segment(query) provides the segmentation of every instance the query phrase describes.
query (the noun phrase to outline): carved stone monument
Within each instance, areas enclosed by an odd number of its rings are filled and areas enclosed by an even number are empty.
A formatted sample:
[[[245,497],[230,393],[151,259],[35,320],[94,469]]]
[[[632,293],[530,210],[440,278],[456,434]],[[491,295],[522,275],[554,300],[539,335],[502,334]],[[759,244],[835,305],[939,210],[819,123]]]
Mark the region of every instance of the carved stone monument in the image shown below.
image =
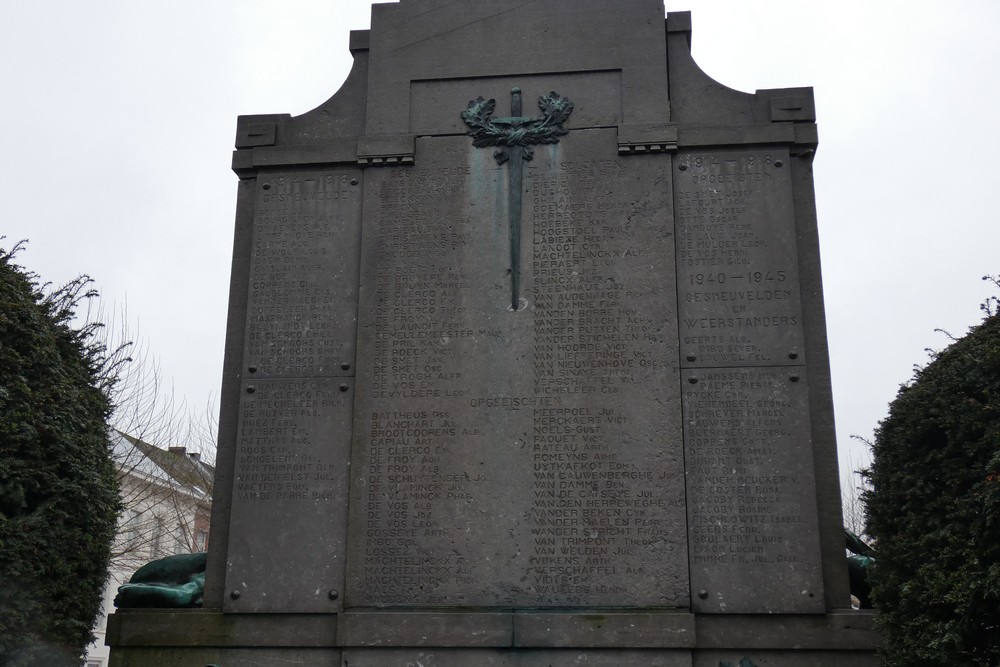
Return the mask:
[[[200,664],[466,667],[471,665],[673,667],[875,665],[871,615],[849,608],[811,169],[817,138],[812,90],[804,88],[739,93],[703,74],[690,57],[691,15],[665,12],[661,0],[407,1],[373,6],[372,30],[351,33],[355,67],[340,92],[310,114],[240,117],[233,166],[240,179],[213,524],[204,611],[120,611],[109,630],[119,665]]]

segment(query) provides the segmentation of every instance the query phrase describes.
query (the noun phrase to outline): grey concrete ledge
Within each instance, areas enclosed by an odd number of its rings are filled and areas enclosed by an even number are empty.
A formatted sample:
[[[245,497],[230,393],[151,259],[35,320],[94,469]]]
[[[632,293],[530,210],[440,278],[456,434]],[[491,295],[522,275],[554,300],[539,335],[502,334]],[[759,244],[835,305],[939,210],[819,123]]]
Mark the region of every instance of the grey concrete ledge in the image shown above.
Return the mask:
[[[332,647],[337,645],[337,616],[333,614],[224,614],[216,610],[120,610],[108,618],[106,641],[109,646],[173,646],[234,647],[292,646],[297,647]]]
[[[368,612],[346,612],[340,615],[338,636],[343,646],[366,647],[413,647],[434,646],[457,647],[511,647],[513,621],[511,613],[477,613],[457,612],[451,613],[395,611],[372,611]]]
[[[819,615],[702,615],[696,617],[698,644],[699,648],[760,648],[783,649],[830,649],[863,650],[878,648],[880,641],[874,626],[875,614],[870,611],[838,610]]]
[[[872,651],[880,645],[872,613],[846,610],[814,615],[697,615],[684,612],[538,612],[351,611],[339,614],[223,614],[214,610],[123,610],[109,617],[107,640],[111,646],[292,647],[328,647],[589,648],[832,650]]]
[[[695,646],[695,615],[683,612],[666,613],[593,612],[589,613],[526,613],[514,615],[515,647],[552,647],[625,648],[641,647],[648,648],[687,648]]]

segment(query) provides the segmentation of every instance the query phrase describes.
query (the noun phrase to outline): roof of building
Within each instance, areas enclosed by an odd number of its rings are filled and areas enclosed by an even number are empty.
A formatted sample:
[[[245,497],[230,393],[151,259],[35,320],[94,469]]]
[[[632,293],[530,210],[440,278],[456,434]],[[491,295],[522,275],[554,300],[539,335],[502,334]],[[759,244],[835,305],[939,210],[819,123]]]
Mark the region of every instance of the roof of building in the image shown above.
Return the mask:
[[[116,459],[122,465],[122,474],[130,474],[152,479],[169,486],[183,488],[197,497],[211,499],[214,476],[214,467],[202,461],[199,454],[195,452],[187,452],[185,447],[173,447],[162,449],[133,436],[113,429],[111,434],[113,453]]]

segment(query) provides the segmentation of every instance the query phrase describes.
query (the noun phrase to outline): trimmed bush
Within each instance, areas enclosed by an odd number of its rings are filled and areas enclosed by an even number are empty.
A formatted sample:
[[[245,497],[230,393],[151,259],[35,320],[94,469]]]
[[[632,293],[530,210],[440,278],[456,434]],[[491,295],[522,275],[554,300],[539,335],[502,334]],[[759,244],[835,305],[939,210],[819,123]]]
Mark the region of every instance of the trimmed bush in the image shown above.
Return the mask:
[[[1000,666],[1000,319],[993,300],[983,305],[988,317],[965,336],[931,358],[899,392],[875,434],[869,492],[865,494],[869,534],[874,538],[879,555],[872,577],[873,594],[883,637],[883,657],[887,666]]]
[[[11,666],[79,667],[86,646],[93,640],[92,627],[99,612],[119,506],[118,487],[108,447],[109,383],[103,348],[92,341],[93,328],[74,329],[71,325],[75,307],[88,296],[89,279],[81,278],[56,291],[42,289],[34,277],[12,262],[18,247],[9,252],[0,249],[0,583],[0,664]]]

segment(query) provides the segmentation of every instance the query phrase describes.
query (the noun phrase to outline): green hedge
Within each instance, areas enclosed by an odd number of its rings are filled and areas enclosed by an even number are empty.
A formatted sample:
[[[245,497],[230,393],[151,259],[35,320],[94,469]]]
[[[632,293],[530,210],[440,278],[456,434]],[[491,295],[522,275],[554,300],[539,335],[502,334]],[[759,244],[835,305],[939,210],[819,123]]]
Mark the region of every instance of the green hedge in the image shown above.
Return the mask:
[[[118,487],[109,451],[106,421],[110,411],[103,349],[93,343],[90,328],[74,329],[71,323],[75,307],[86,295],[88,280],[82,278],[57,291],[42,291],[35,278],[12,262],[15,251],[0,250],[0,583],[0,664],[13,666],[78,667],[87,644],[93,639],[92,627],[100,608],[119,505]]]
[[[1000,317],[986,304],[987,319],[916,372],[913,380],[902,388],[874,437],[873,464],[870,470],[871,491],[866,494],[869,534],[874,538],[879,555],[873,575],[873,592],[883,636],[885,665],[893,666],[1000,666]]]

